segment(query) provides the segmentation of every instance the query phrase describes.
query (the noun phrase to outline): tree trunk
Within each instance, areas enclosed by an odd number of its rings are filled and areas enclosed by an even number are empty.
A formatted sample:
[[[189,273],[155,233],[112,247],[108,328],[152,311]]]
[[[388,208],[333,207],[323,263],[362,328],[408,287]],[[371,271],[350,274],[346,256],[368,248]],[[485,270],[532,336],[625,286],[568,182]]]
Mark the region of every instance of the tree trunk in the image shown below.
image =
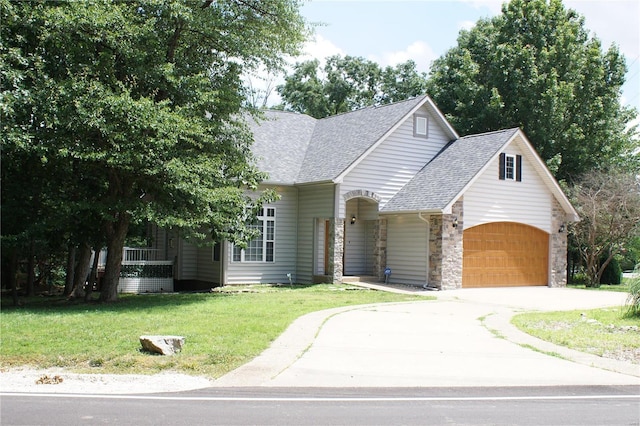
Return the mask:
[[[26,296],[29,297],[34,296],[35,292],[34,286],[35,280],[35,243],[33,237],[30,242],[28,254],[27,271]]]
[[[599,287],[598,278],[598,257],[591,255],[586,259],[586,266],[587,280],[586,287]]]
[[[119,212],[116,220],[105,224],[105,232],[107,239],[107,258],[104,277],[103,277],[99,301],[106,302],[110,302],[117,301],[118,297],[117,289],[121,267],[124,244],[128,231],[130,220],[130,214],[125,212]]]
[[[9,269],[8,273],[9,279],[9,286],[10,284],[13,306],[18,306],[19,302],[17,286],[17,280],[16,276],[18,267],[18,258],[17,254],[14,250],[10,255],[9,264]]]
[[[80,245],[74,277],[73,289],[71,293],[71,297],[78,298],[83,298],[85,294],[85,284],[89,273],[91,253],[91,246],[85,242]]]
[[[91,300],[92,290],[93,292],[93,287],[97,282],[97,272],[99,264],[100,254],[101,249],[96,246],[94,247],[95,252],[93,262],[91,268],[91,272],[87,287],[86,286],[85,299],[83,299],[87,302]]]
[[[70,295],[73,289],[74,281],[75,262],[76,252],[76,246],[72,244],[69,244],[67,260],[66,269],[66,274],[64,292],[65,297]]]

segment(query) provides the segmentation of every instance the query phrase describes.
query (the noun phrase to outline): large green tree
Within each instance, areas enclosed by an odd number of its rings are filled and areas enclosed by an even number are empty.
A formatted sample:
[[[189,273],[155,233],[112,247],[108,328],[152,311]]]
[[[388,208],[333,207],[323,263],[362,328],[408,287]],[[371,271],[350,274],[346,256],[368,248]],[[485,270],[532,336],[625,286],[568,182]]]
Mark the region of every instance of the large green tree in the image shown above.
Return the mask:
[[[60,2],[2,1],[1,56],[3,133],[8,135],[2,146],[3,163],[11,162],[11,167],[3,171],[3,218],[28,217],[30,222],[44,221],[45,231],[58,230],[85,242],[93,238],[92,230],[98,230],[106,237],[108,256],[100,299],[107,302],[117,299],[117,288],[123,245],[131,223],[148,220],[163,226],[181,228],[197,237],[213,234],[216,239],[244,240],[251,234],[245,225],[262,201],[274,198],[270,192],[255,200],[245,196],[245,189],[255,189],[264,176],[254,167],[250,152],[251,136],[242,118],[244,91],[240,75],[261,65],[270,70],[281,68],[284,56],[297,53],[307,31],[296,0],[240,0],[192,1],[165,0]],[[15,227],[2,228],[3,242],[38,231],[14,219]],[[30,200],[30,205],[20,205],[20,199]],[[36,175],[43,186],[32,183]],[[62,214],[47,214],[55,208]]]
[[[489,131],[517,125],[523,129],[542,157],[554,170],[559,179],[573,180],[589,170],[605,167],[633,151],[633,131],[625,131],[627,123],[635,117],[636,111],[620,105],[621,88],[625,80],[626,67],[624,58],[615,45],[603,50],[600,41],[590,35],[584,24],[584,18],[574,11],[565,8],[561,0],[513,0],[503,5],[502,14],[491,19],[480,19],[472,29],[461,31],[456,45],[433,63],[427,91],[461,135]]]
[[[415,63],[410,60],[394,67],[388,66],[383,68],[375,62],[359,57],[335,55],[327,58],[325,66],[321,68],[319,59],[297,63],[292,73],[286,77],[283,85],[278,86],[277,90],[283,101],[282,108],[310,115],[316,118],[321,118],[373,105],[390,103],[424,94],[426,86],[426,74],[417,72]]]

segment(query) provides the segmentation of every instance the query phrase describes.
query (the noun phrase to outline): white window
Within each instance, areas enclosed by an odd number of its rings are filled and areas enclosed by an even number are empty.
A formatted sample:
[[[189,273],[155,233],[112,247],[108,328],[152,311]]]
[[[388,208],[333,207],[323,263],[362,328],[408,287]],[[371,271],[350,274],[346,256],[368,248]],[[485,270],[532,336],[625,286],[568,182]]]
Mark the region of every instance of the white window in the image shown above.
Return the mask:
[[[261,235],[250,241],[246,249],[242,249],[237,246],[233,246],[233,262],[274,262],[275,234],[275,208],[263,208],[260,211],[255,222],[249,228],[257,229]]]
[[[515,156],[511,155],[506,155],[505,158],[505,179],[508,180],[515,180],[516,172],[515,174],[516,161]]]
[[[519,182],[523,181],[522,180],[522,155],[514,155],[503,153],[501,153],[499,163],[499,180],[511,180]]]
[[[428,137],[428,117],[425,115],[414,114],[413,133],[414,137],[421,137],[425,138]]]

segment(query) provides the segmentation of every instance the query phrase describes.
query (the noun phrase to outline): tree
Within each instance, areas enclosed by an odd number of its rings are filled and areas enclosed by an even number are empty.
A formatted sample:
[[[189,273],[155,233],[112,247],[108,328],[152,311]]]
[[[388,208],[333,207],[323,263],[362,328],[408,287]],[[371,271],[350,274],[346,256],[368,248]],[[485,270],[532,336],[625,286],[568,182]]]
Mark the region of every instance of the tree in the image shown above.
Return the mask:
[[[620,105],[621,87],[625,80],[626,67],[624,58],[615,45],[603,52],[599,39],[590,36],[582,17],[574,11],[565,9],[561,0],[513,0],[504,4],[501,16],[478,21],[473,29],[460,32],[457,45],[434,62],[428,84],[428,92],[456,129],[462,134],[485,132],[513,126],[521,127],[542,157],[554,169],[557,179],[571,181],[589,170],[603,168],[620,161],[621,156],[631,158],[638,141],[634,139],[635,129],[625,130],[628,122],[635,118],[637,111]]]
[[[589,286],[598,286],[603,273],[607,266],[615,256],[624,252],[626,246],[631,243],[640,236],[640,182],[635,174],[626,171],[612,171],[598,171],[587,174],[570,191],[571,199],[581,219],[570,227],[573,244],[578,248],[585,267]]]
[[[261,203],[274,197],[270,191],[255,199],[246,196],[246,189],[254,189],[265,176],[256,169],[250,154],[251,135],[243,119],[244,89],[240,78],[243,72],[262,66],[271,71],[282,66],[284,55],[296,53],[307,32],[296,0],[238,0],[194,2],[142,0],[135,2],[11,2],[1,0],[3,20],[0,71],[15,78],[2,83],[4,127],[11,135],[3,144],[3,163],[9,159],[15,167],[3,177],[3,188],[10,181],[11,194],[3,192],[3,221],[6,199],[34,198],[42,205],[55,206],[64,212],[48,222],[45,231],[59,229],[77,236],[77,245],[88,241],[96,230],[106,237],[108,257],[100,298],[103,302],[116,300],[123,244],[131,224],[147,220],[162,226],[178,228],[196,238],[208,235],[240,242],[253,235],[245,224]],[[18,182],[26,167],[41,176],[46,188],[30,186],[20,195]],[[231,219],[221,218],[220,211],[241,213]],[[20,229],[2,229],[3,240]],[[19,202],[10,214],[20,216]]]
[[[313,60],[297,63],[292,74],[286,77],[284,85],[278,86],[277,90],[283,100],[281,108],[307,114],[316,118],[321,118],[373,105],[390,103],[424,94],[426,85],[426,75],[417,72],[415,62],[411,61],[383,69],[375,62],[358,57],[336,55],[327,58],[326,65],[321,69],[319,60]]]

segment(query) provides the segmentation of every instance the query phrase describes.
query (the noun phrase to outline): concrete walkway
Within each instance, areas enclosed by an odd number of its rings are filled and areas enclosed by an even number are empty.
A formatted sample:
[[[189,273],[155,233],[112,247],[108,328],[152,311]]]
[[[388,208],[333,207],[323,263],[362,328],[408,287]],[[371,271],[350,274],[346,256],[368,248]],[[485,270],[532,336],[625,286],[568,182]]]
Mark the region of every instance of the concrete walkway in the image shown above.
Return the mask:
[[[569,385],[640,385],[640,365],[590,355],[553,345],[522,333],[510,324],[511,317],[518,312],[537,310],[545,311],[587,309],[606,307],[618,309],[626,302],[626,293],[538,287],[490,289],[469,289],[441,292],[433,292],[407,287],[383,287],[377,284],[360,284],[368,287],[438,297],[435,301],[372,305],[334,309],[313,313],[300,318],[262,354],[252,361],[214,382],[216,386],[352,387],[536,386]]]

